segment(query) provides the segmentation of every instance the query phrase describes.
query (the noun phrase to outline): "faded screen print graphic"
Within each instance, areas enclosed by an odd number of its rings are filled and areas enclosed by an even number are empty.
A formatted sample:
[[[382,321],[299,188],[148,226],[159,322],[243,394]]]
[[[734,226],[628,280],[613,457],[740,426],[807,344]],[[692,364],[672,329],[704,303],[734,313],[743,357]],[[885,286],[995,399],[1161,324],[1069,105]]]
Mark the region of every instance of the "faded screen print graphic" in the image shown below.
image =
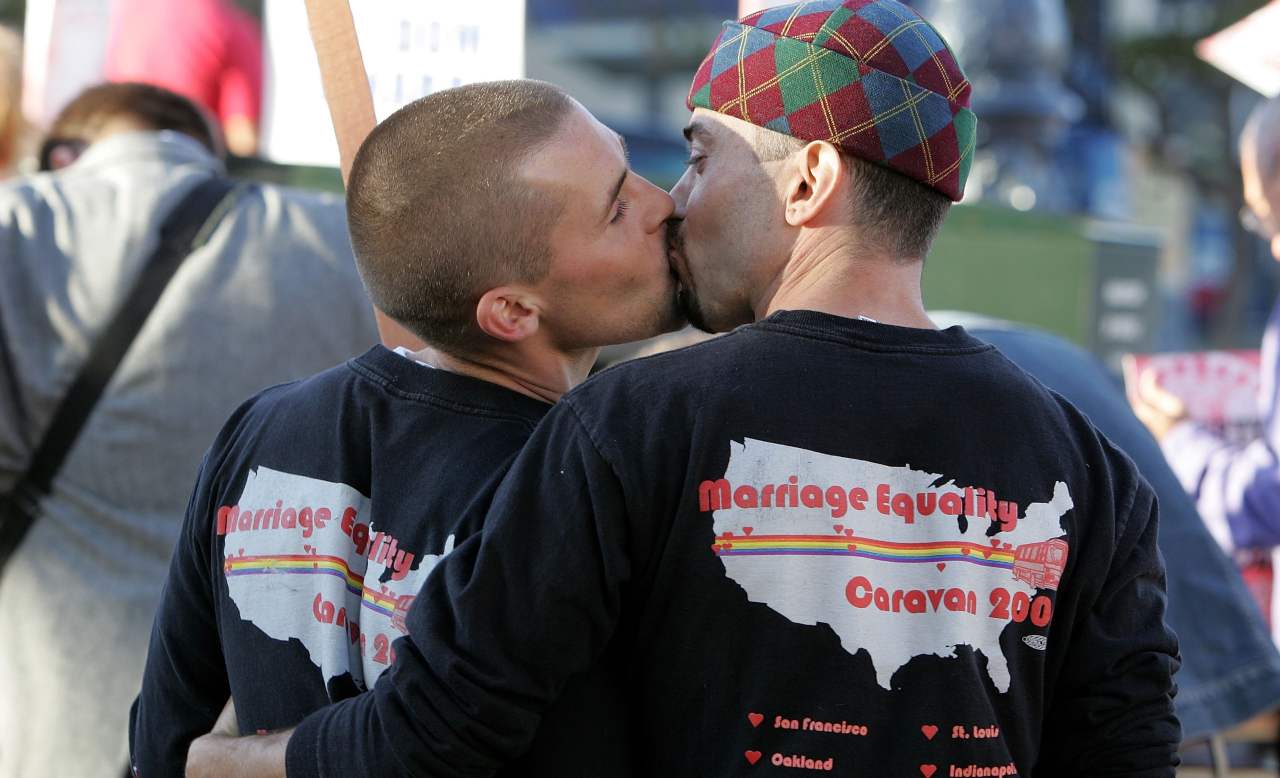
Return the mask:
[[[299,639],[326,681],[349,672],[358,687],[368,689],[395,658],[391,643],[406,632],[404,616],[430,570],[453,549],[454,536],[448,536],[440,555],[425,554],[420,558],[400,546],[399,539],[378,530],[370,517],[370,501],[351,486],[259,467],[250,472],[237,505],[220,507],[217,518],[218,533],[225,536],[224,569],[230,595],[242,617],[276,640]]]
[[[731,443],[731,459],[724,476],[699,485],[699,508],[713,512],[715,540],[711,548],[750,601],[764,604],[796,624],[828,624],[851,655],[865,649],[871,657],[879,685],[889,690],[893,674],[917,655],[953,656],[957,646],[966,645],[985,656],[991,681],[1002,694],[1009,690],[1010,672],[999,638],[1010,622],[1020,626],[1022,650],[1045,650],[1056,590],[1069,554],[1061,518],[1074,506],[1064,482],[1053,484],[1049,502],[1021,506],[979,486],[959,486],[939,474],[822,454],[757,440]]]

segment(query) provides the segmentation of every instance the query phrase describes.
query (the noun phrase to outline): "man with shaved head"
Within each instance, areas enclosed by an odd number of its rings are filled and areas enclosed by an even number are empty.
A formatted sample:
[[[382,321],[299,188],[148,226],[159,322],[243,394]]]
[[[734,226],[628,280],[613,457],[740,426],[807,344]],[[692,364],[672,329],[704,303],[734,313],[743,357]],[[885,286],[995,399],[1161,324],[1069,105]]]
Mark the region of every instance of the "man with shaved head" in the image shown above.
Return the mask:
[[[204,459],[152,631],[142,691],[132,712],[130,745],[134,769],[141,778],[182,775],[192,739],[210,730],[230,695],[241,732],[285,729],[326,704],[370,689],[397,656],[409,606],[433,566],[476,530],[493,489],[550,404],[588,375],[601,345],[650,337],[680,325],[674,278],[666,254],[670,196],[630,170],[624,141],[558,87],[529,79],[472,84],[439,92],[403,107],[371,131],[354,158],[347,188],[347,217],[357,266],[374,306],[428,345],[421,351],[397,353],[382,346],[307,380],[276,386],[248,400],[228,421]],[[626,776],[625,732],[614,732],[618,697],[610,675],[595,674],[574,685],[582,695],[566,697],[564,717],[549,716],[536,745],[511,776]],[[584,760],[574,769],[561,763],[566,737]],[[589,748],[576,743],[577,733],[589,726],[595,736]]]
[[[1136,413],[1154,434],[1185,488],[1195,499],[1201,515],[1227,549],[1268,548],[1280,546],[1280,401],[1277,394],[1280,377],[1280,303],[1271,314],[1262,343],[1262,384],[1258,407],[1264,416],[1261,436],[1242,445],[1232,445],[1198,423],[1187,419],[1181,401],[1157,385],[1143,385],[1131,398]],[[1280,98],[1273,98],[1260,104],[1250,117],[1240,139],[1241,161],[1246,223],[1250,230],[1267,242],[1274,257],[1280,262]],[[1280,619],[1276,619],[1280,598],[1272,597],[1273,638],[1280,636]]]
[[[947,45],[928,22],[896,0],[821,0],[788,5],[727,22],[691,84],[688,170],[676,187],[672,253],[690,320],[725,337],[607,370],[566,395],[545,417],[498,489],[481,531],[438,564],[415,602],[395,665],[369,693],[311,715],[290,734],[234,745],[261,774],[286,774],[482,776],[514,756],[568,680],[611,646],[621,648],[638,774],[669,777],[795,774],[963,776],[1058,775],[1173,776],[1180,731],[1170,705],[1177,643],[1163,621],[1165,599],[1153,494],[1131,463],[1070,406],[959,327],[938,331],[925,313],[919,288],[924,256],[969,170],[976,134],[968,82]]]

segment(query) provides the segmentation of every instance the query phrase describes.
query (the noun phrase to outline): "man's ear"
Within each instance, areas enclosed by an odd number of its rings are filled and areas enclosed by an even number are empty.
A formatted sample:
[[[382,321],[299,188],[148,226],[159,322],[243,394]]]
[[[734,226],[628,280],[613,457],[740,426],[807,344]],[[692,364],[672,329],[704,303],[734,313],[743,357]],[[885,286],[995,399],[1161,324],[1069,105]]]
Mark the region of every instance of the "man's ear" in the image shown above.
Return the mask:
[[[830,213],[830,208],[836,203],[844,203],[849,182],[847,170],[838,150],[831,144],[821,140],[808,143],[801,152],[794,156],[792,176],[784,193],[785,201],[785,219],[789,225],[795,227],[813,225],[814,220]]]
[[[481,330],[488,335],[503,342],[519,342],[533,335],[539,329],[542,300],[524,288],[513,286],[501,286],[487,291],[480,299],[476,308],[476,321]]]

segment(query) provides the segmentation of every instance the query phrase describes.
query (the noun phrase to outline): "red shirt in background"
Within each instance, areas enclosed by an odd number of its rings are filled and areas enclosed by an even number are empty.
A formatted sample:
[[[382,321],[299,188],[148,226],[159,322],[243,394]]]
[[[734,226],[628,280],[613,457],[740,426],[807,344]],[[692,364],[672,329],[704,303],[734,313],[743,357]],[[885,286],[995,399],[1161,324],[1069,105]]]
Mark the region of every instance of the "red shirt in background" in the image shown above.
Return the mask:
[[[106,56],[105,75],[109,81],[137,81],[157,85],[191,98],[211,112],[225,126],[230,119],[247,118],[256,126],[260,115],[262,84],[262,43],[259,22],[227,0],[115,0]]]

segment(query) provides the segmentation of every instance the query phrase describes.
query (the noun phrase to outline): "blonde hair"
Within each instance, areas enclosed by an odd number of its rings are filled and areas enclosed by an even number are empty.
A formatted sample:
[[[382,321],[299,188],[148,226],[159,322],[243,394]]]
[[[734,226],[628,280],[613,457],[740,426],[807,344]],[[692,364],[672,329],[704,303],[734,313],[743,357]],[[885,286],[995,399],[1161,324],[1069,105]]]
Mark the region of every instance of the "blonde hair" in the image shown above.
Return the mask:
[[[26,128],[22,115],[21,97],[22,75],[22,39],[7,27],[0,25],[0,178],[14,166],[19,156],[19,145]]]

